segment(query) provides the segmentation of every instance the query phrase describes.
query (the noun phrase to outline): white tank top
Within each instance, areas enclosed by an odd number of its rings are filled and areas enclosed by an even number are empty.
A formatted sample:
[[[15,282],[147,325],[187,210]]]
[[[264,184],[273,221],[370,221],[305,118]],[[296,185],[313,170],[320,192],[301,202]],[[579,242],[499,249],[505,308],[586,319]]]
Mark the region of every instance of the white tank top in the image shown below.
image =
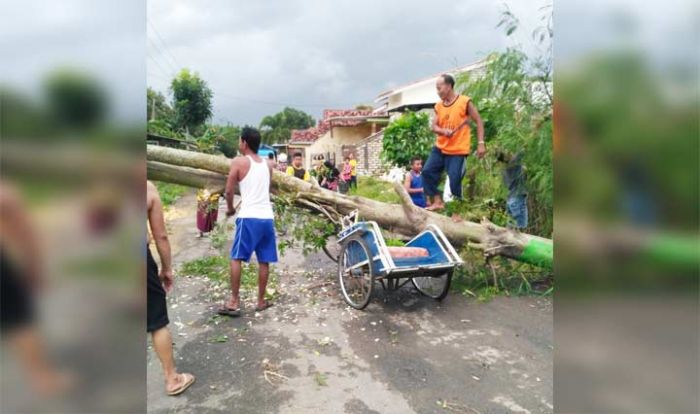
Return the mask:
[[[269,166],[265,160],[258,162],[254,161],[250,155],[246,155],[250,162],[250,167],[248,172],[244,178],[239,183],[239,189],[242,200],[240,210],[237,217],[244,218],[273,219],[274,216],[269,194],[270,174]]]

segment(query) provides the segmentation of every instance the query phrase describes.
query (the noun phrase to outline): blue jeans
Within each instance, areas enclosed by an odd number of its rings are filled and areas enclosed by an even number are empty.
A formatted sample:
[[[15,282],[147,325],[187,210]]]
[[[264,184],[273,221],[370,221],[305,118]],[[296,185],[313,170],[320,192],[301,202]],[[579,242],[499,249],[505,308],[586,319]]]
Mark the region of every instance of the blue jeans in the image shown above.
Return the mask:
[[[451,155],[443,154],[435,145],[432,149],[424,168],[422,172],[424,188],[424,192],[426,196],[434,196],[439,194],[438,186],[443,170],[446,170],[450,183],[450,189],[453,196],[457,199],[461,199],[462,195],[462,179],[464,175],[467,155]]]
[[[507,208],[508,212],[515,221],[515,228],[522,229],[528,226],[528,221],[527,195],[520,195],[518,196],[509,196],[507,200]]]

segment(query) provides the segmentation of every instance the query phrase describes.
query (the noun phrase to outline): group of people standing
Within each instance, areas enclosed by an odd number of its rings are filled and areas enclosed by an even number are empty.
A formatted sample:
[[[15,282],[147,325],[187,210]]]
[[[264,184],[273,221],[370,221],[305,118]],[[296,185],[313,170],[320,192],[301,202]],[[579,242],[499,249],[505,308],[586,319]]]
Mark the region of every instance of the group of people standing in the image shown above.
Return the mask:
[[[312,178],[316,180],[321,187],[333,191],[338,191],[342,193],[347,193],[350,188],[356,188],[357,184],[357,162],[352,152],[345,156],[341,169],[339,170],[333,162],[322,158],[318,158],[314,160],[316,164],[310,173],[303,166],[303,157],[300,151],[293,154],[291,166],[290,164],[285,171],[286,174],[309,182]]]

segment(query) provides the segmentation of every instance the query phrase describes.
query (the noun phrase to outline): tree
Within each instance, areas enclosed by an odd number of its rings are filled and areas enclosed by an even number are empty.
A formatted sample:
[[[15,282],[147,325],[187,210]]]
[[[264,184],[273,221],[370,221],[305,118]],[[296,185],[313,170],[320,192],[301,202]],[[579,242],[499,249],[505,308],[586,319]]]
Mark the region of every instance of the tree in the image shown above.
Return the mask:
[[[99,81],[85,73],[71,69],[59,69],[48,76],[44,83],[44,89],[47,105],[48,113],[59,126],[70,128],[86,128],[94,126],[104,119],[108,109],[108,103],[106,93]]]
[[[304,129],[309,128],[315,125],[314,117],[300,110],[288,107],[285,107],[282,111],[272,115],[265,116],[260,123],[260,129],[263,142],[267,144],[286,142],[291,138],[291,129]]]
[[[147,119],[148,121],[159,119],[167,122],[172,121],[173,114],[173,110],[167,102],[165,96],[161,93],[149,87],[147,89]]]
[[[205,81],[201,79],[197,73],[193,73],[186,69],[182,69],[178,75],[171,82],[171,90],[173,94],[173,106],[175,113],[175,124],[177,128],[193,132],[211,118],[212,114],[212,105],[211,101],[213,94]]]
[[[502,256],[551,269],[553,261],[553,246],[551,240],[518,232],[497,226],[490,222],[476,223],[468,221],[455,222],[449,217],[422,209],[414,205],[401,183],[395,183],[394,188],[401,200],[401,205],[385,203],[358,196],[348,196],[321,188],[318,184],[307,182],[275,170],[272,179],[272,189],[279,198],[288,197],[288,202],[320,212],[331,221],[338,222],[340,216],[357,210],[363,220],[376,221],[379,225],[396,233],[411,237],[432,224],[440,228],[456,247],[469,243],[471,247],[482,250],[486,256]],[[147,145],[148,179],[198,187],[205,187],[215,191],[222,191],[231,161],[223,157],[164,147]]]
[[[381,157],[384,161],[394,165],[405,167],[409,165],[412,157],[418,155],[427,157],[434,141],[434,135],[430,129],[428,115],[424,113],[407,112],[398,119],[393,122],[384,130],[383,145]]]
[[[209,153],[215,153],[219,152],[224,154],[227,158],[233,158],[238,151],[238,143],[241,131],[240,127],[229,124],[225,126],[211,125],[208,126],[202,135],[197,138],[198,145],[201,151]]]

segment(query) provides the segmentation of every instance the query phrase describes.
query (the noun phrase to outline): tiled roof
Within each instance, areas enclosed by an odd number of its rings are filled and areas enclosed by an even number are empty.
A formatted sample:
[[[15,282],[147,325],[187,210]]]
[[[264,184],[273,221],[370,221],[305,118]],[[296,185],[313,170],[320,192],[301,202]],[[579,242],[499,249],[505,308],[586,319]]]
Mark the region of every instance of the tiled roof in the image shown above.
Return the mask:
[[[312,143],[329,131],[331,127],[341,126],[346,127],[355,126],[365,122],[365,118],[372,116],[377,116],[377,114],[373,114],[371,110],[339,109],[325,109],[323,113],[323,118],[318,122],[317,126],[301,130],[292,130],[291,135],[290,144],[308,143]]]

